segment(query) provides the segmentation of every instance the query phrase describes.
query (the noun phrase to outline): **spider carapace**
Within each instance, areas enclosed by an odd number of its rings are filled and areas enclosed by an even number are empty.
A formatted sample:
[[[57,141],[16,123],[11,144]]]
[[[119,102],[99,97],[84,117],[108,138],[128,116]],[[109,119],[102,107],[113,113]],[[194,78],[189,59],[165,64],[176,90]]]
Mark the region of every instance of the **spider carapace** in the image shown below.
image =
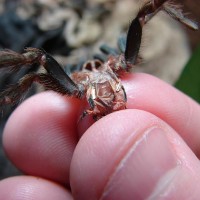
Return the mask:
[[[120,79],[124,73],[130,72],[133,67],[138,64],[142,33],[142,28],[148,21],[160,11],[163,11],[167,13],[172,17],[193,30],[197,30],[198,28],[197,24],[184,16],[179,6],[175,5],[169,0],[149,0],[142,6],[137,15],[131,22],[126,39],[120,38],[118,42],[120,53],[115,52],[107,47],[102,48],[103,53],[107,54],[106,60],[100,56],[97,59],[85,62],[82,66],[82,70],[71,73],[69,76],[53,57],[43,50],[29,47],[24,50],[24,53],[20,54],[10,50],[4,50],[0,51],[0,68],[6,68],[9,70],[17,70],[24,66],[32,66],[32,64],[37,64],[42,66],[46,69],[46,73],[35,73],[27,74],[19,80],[17,84],[9,87],[0,93],[0,105],[15,104],[19,102],[31,86],[34,81],[44,86],[45,90],[52,90],[64,95],[72,96],[76,98],[87,100],[90,108],[84,111],[82,117],[91,114],[95,120],[97,120],[110,113],[115,111],[125,109],[127,100],[125,91]]]

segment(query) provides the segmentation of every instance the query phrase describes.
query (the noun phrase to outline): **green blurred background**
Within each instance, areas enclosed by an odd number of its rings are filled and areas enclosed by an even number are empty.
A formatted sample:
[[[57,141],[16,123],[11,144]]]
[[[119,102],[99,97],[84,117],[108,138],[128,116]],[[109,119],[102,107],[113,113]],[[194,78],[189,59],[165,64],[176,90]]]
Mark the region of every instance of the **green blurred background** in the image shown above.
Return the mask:
[[[176,83],[175,86],[182,91],[194,99],[198,102],[200,102],[200,31],[195,32],[189,31],[187,29],[187,31],[190,41],[191,46],[193,50],[193,54],[192,54],[191,58],[184,69],[179,79]],[[192,14],[192,15],[199,25],[200,21],[200,1],[198,0],[183,0],[182,2],[184,5],[184,9],[188,11],[189,10]]]
[[[193,98],[195,100],[200,103],[200,44],[196,50],[195,50],[188,63],[184,69],[179,79],[176,83],[175,85],[176,87],[177,88],[182,91],[186,94]]]

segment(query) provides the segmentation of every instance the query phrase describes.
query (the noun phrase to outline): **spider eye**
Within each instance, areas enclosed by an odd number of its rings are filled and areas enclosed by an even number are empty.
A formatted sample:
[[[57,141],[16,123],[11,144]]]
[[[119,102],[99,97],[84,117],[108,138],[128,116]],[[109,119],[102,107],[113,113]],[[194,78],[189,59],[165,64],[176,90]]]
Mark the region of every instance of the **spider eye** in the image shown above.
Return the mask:
[[[102,63],[98,60],[95,60],[94,65],[95,63],[95,67],[97,70],[100,66],[101,68]]]
[[[85,62],[84,68],[87,70],[92,71],[92,63],[91,62],[87,62],[86,64]]]
[[[89,61],[84,64],[83,68],[89,71],[92,71],[96,69],[100,69],[98,68],[101,67],[102,63],[98,60],[93,60],[95,61]]]

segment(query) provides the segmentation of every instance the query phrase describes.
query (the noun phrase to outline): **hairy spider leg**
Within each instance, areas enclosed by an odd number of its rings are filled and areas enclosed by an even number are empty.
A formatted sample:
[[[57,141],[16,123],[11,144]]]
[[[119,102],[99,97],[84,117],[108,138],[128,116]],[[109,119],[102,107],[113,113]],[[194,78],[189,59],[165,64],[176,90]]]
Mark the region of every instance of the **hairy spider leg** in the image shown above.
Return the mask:
[[[32,85],[33,82],[36,82],[42,84],[45,88],[47,90],[53,90],[62,94],[66,94],[67,93],[66,88],[62,87],[59,82],[50,75],[49,74],[39,73],[41,74],[31,73],[33,74],[28,74],[21,78],[17,84],[13,85],[12,85],[2,92],[0,94],[0,105],[7,104],[13,104],[13,105],[17,104],[22,101],[28,90]]]
[[[82,95],[82,91],[80,87],[76,84],[74,82],[65,72],[63,69],[54,58],[45,52],[44,53],[41,59],[41,63],[43,67],[47,70],[48,74],[52,76],[55,80],[57,80],[60,85],[60,86],[65,88],[66,92],[65,94],[70,95],[68,96],[81,97]]]
[[[146,2],[139,11],[135,19],[133,19],[131,23],[128,31],[126,45],[125,52],[124,57],[125,55],[125,60],[127,64],[127,68],[132,68],[132,65],[136,65],[138,57],[141,44],[142,34],[142,29],[143,25],[147,23],[153,16],[157,14],[158,10],[159,12],[162,6],[167,0],[151,0],[147,2]],[[129,69],[126,70],[129,71]]]
[[[142,34],[142,27],[154,16],[160,11],[162,10],[169,14],[170,16],[188,27],[194,30],[198,30],[198,26],[196,23],[189,19],[185,17],[180,8],[180,6],[174,4],[169,0],[148,0],[150,1],[146,2],[140,10],[135,19],[133,19],[129,28],[127,36],[126,47],[124,56],[127,64],[127,71],[129,71],[129,68],[132,68],[132,66],[137,64],[138,56],[141,44]]]
[[[12,68],[14,68],[20,64],[27,65],[34,63],[40,64],[47,70],[47,74],[42,73],[38,74],[36,73],[28,74],[21,78],[16,85],[12,85],[2,92],[0,94],[0,105],[7,104],[15,104],[19,103],[33,83],[34,82],[40,83],[47,90],[52,90],[64,95],[73,96],[81,99],[83,93],[80,87],[73,82],[70,77],[66,74],[62,68],[53,57],[48,54],[43,50],[32,48],[27,48],[25,54],[18,54],[14,52],[8,51],[1,51],[0,54],[6,56],[0,59],[0,67],[3,68],[9,66]],[[11,59],[4,59],[8,57]],[[19,55],[19,58],[16,56]]]
[[[186,17],[182,12],[181,7],[179,5],[175,5],[170,3],[167,3],[163,5],[163,10],[173,18],[178,21],[185,25],[187,27],[193,30],[198,30],[198,24],[192,20],[187,18]]]

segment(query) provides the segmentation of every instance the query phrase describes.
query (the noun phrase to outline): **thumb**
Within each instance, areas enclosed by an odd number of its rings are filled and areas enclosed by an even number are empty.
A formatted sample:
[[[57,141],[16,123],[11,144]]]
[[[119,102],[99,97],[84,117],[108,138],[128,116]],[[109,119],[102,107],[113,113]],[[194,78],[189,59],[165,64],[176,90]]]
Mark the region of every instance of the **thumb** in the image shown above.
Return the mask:
[[[174,130],[161,120],[149,113],[138,110],[126,110],[111,114],[100,120],[91,127],[86,132],[80,140],[74,153],[71,165],[71,185],[73,194],[76,199],[108,199],[112,200],[129,199],[192,199],[199,199],[200,195],[200,165],[198,159]]]

